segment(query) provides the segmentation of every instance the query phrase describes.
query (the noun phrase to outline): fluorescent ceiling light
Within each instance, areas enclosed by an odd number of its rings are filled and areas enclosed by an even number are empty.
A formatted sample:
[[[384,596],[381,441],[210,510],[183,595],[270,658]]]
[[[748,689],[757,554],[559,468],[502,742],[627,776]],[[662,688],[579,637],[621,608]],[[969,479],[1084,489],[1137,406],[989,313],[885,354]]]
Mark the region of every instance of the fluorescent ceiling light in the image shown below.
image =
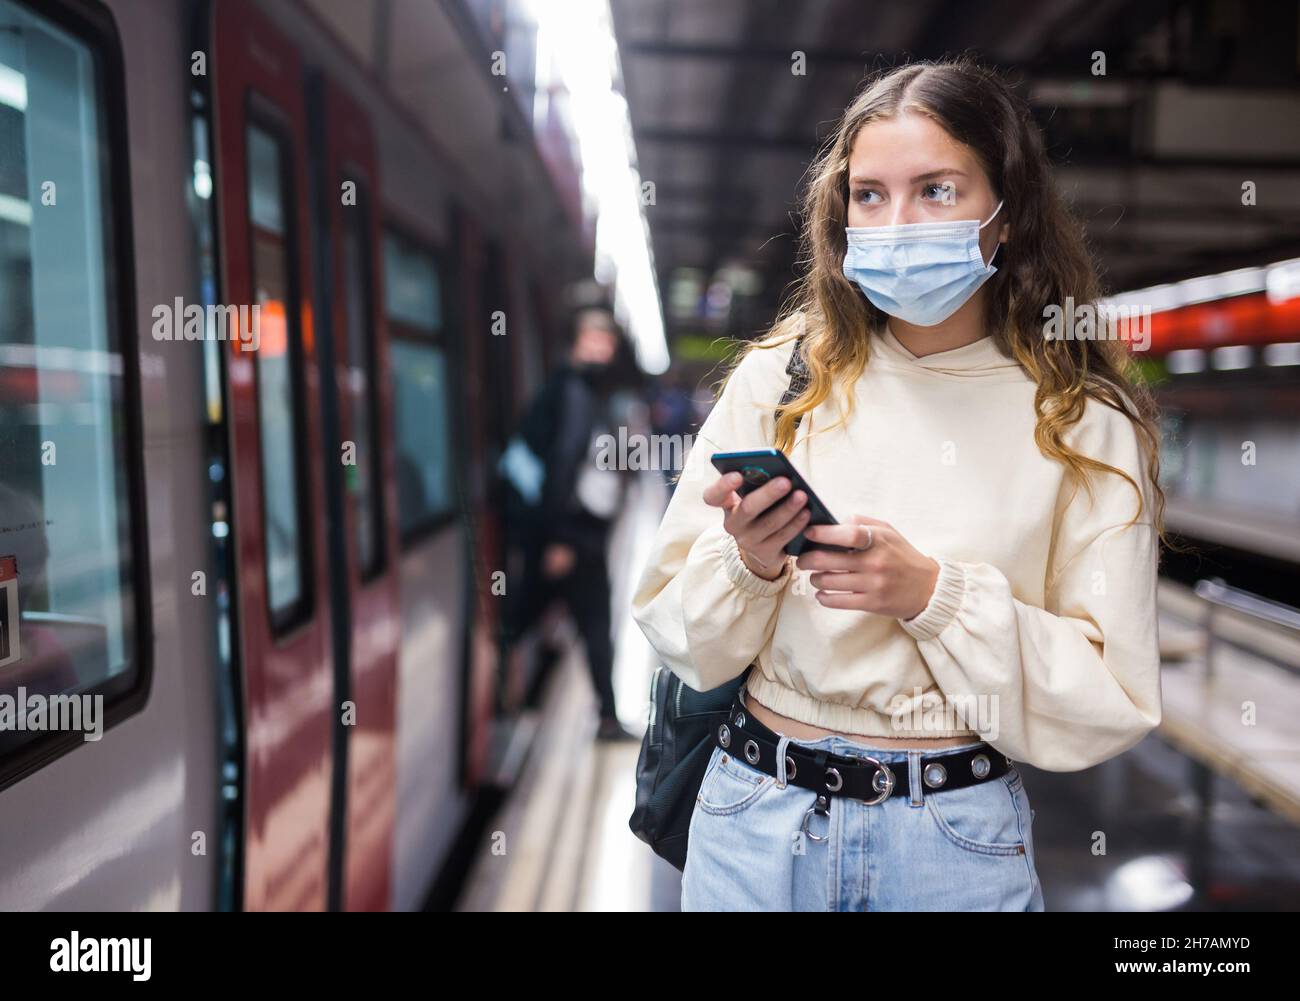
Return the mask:
[[[1102,299],[1101,304],[1146,306],[1156,312],[1264,291],[1272,304],[1300,296],[1300,258],[1277,262],[1267,266],[1238,269],[1125,292]]]
[[[569,96],[569,109],[579,144],[583,185],[597,209],[595,278],[613,284],[615,313],[628,329],[642,369],[655,375],[668,369],[669,358],[647,222],[641,200],[641,186],[626,99],[615,88],[619,54],[613,33],[608,0],[567,0],[563,2],[532,5],[538,17],[538,91],[549,86],[552,66],[556,67]]]
[[[1275,263],[1268,268],[1265,282],[1267,297],[1270,303],[1279,303],[1300,296],[1300,258]]]

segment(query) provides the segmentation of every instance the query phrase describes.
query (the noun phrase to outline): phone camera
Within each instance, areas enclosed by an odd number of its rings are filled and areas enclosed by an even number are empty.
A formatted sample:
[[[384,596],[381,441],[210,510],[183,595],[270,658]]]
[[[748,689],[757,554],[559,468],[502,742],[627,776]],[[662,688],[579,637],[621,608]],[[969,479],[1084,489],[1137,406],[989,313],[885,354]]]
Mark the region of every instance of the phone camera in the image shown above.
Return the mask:
[[[745,482],[751,486],[758,487],[768,481],[771,477],[769,473],[763,468],[755,466],[745,466],[742,470],[742,475]]]

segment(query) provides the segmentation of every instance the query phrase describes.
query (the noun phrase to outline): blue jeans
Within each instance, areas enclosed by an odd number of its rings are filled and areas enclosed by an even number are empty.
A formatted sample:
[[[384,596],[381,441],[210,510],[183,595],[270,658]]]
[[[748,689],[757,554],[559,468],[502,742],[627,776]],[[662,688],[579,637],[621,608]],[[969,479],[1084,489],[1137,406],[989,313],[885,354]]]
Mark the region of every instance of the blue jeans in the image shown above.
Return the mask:
[[[754,769],[741,759],[715,746],[692,815],[681,899],[682,911],[1043,911],[1043,896],[1034,864],[1031,807],[1017,768],[982,784],[943,791],[926,790],[920,778],[920,750],[876,749],[835,735],[797,745],[842,755],[875,756],[896,772],[906,769],[911,791],[907,798],[894,794],[875,806],[844,797],[831,797],[829,815],[808,814],[817,794],[796,785],[779,786],[776,778]],[[959,749],[975,748],[978,740]]]

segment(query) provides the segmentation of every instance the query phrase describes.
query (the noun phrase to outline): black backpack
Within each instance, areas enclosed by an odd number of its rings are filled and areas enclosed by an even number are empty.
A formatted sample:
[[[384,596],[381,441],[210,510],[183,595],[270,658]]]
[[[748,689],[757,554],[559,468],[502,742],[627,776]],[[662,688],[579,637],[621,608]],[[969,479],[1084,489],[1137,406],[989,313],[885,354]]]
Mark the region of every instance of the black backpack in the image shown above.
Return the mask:
[[[679,870],[685,869],[689,826],[699,789],[712,754],[712,732],[725,718],[752,666],[735,679],[702,693],[689,688],[665,666],[660,665],[652,676],[649,725],[644,737],[637,764],[635,808],[628,823],[634,834]],[[799,338],[796,342],[786,371],[791,381],[778,407],[778,411],[802,393],[809,380]]]

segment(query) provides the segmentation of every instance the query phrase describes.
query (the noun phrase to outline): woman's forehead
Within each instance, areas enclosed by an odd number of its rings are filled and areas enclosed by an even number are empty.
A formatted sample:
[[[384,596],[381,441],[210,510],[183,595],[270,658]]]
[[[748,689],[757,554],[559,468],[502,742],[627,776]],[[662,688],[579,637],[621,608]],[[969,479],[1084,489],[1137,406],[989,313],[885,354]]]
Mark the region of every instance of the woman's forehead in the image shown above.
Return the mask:
[[[970,148],[959,142],[929,116],[906,112],[897,116],[875,120],[864,125],[855,138],[850,151],[849,174],[851,178],[897,179],[902,178],[906,180],[938,170],[950,169],[974,176],[980,170],[978,162]]]

